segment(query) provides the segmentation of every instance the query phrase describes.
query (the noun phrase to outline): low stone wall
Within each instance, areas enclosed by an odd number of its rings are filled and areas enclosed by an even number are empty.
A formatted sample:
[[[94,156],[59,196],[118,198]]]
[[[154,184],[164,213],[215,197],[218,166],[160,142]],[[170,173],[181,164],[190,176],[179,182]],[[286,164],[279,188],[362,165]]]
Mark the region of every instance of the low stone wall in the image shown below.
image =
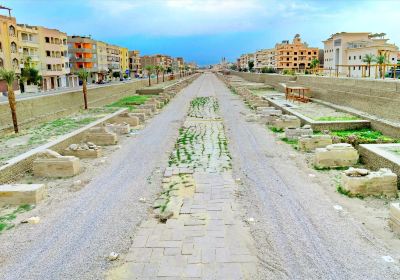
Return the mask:
[[[313,76],[309,75],[291,76],[275,74],[267,74],[247,73],[231,71],[231,74],[239,76],[247,80],[255,82],[262,82],[274,86],[277,90],[282,90],[279,83],[286,83],[291,80],[295,80],[299,84],[310,88],[313,98],[332,103],[336,105],[349,107],[367,114],[360,115],[371,122],[371,127],[393,137],[400,137],[400,127],[398,124],[400,121],[400,114],[397,112],[400,107],[400,82],[391,80],[371,80],[365,79],[343,78]]]
[[[78,91],[47,95],[17,100],[17,115],[19,126],[22,128],[38,122],[49,121],[72,114],[83,108],[83,95],[81,90]],[[137,90],[146,86],[149,81],[144,79],[131,82],[88,89],[88,103],[90,107],[100,107],[109,104],[129,95],[135,94]],[[12,127],[12,120],[8,102],[2,102],[0,105],[0,130],[11,129]]]

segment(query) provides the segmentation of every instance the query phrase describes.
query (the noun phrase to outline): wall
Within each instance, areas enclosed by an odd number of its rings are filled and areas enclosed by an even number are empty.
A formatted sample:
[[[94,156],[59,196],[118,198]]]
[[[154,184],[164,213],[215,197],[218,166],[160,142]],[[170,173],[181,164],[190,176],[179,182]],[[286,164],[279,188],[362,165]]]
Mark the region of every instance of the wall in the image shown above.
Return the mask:
[[[19,124],[21,128],[43,121],[47,121],[72,114],[82,108],[83,104],[83,99],[82,90],[77,91],[40,97],[25,99],[17,101],[17,116]],[[121,98],[135,93],[136,89],[144,87],[149,82],[146,80],[133,81],[135,82],[101,87],[100,88],[88,89],[88,102],[90,107],[99,107],[113,102]],[[0,103],[0,131],[4,129],[11,129],[12,125],[11,115],[8,102]]]
[[[400,82],[385,80],[372,80],[328,77],[310,76],[302,75],[304,76],[297,76],[297,82],[302,85],[311,89],[313,97],[339,105],[346,106],[359,110],[378,117],[397,122],[400,122],[400,116],[399,112],[400,104]],[[279,83],[285,83],[293,77],[283,75],[273,74],[263,74],[236,72],[230,72],[247,80],[257,82],[263,82],[279,89]]]

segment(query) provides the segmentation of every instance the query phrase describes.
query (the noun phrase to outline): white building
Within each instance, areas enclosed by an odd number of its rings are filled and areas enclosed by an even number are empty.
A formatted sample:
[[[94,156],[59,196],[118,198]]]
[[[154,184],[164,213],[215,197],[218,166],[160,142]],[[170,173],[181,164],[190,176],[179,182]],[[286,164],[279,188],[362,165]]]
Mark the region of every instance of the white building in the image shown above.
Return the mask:
[[[383,54],[386,58],[386,64],[396,64],[399,49],[396,45],[388,43],[388,39],[384,38],[385,34],[372,34],[367,32],[353,33],[342,32],[334,34],[328,39],[324,41],[324,67],[326,72],[338,72],[340,76],[361,77],[368,76],[370,71],[370,76],[373,77],[380,74],[375,62],[373,61],[369,70],[367,64],[363,60],[366,54],[376,57]]]
[[[275,48],[271,49],[264,49],[256,51],[254,55],[254,68],[257,72],[261,72],[261,69],[266,67],[267,68],[271,68],[276,69],[275,54]]]

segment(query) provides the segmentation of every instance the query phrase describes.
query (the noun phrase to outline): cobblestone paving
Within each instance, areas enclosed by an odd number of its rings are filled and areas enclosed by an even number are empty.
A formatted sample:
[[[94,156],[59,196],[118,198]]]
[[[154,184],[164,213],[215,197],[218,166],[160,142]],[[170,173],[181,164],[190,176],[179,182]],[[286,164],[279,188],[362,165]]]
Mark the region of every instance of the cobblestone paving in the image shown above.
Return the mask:
[[[192,102],[187,119],[181,131],[175,150],[171,155],[170,166],[165,172],[163,183],[164,189],[168,186],[168,199],[164,191],[160,197],[167,202],[165,206],[156,205],[155,213],[170,211],[174,214],[164,223],[153,217],[142,223],[139,230],[136,234],[130,251],[124,259],[125,263],[110,272],[109,279],[254,279],[257,272],[257,259],[255,255],[255,248],[248,229],[238,216],[238,210],[235,206],[235,192],[237,186],[230,170],[230,158],[225,137],[223,125],[218,113],[218,104],[214,98],[208,98]],[[182,154],[178,156],[177,151]]]

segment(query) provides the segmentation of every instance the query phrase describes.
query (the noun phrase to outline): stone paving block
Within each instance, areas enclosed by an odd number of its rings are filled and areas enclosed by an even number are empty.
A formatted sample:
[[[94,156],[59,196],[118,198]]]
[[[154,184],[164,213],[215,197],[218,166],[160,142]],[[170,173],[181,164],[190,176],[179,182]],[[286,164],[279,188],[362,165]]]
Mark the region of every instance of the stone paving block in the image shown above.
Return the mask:
[[[166,256],[170,256],[181,255],[181,248],[177,248],[179,247],[175,248],[165,248],[164,251],[164,255]]]
[[[356,149],[353,148],[350,144],[344,143],[334,144],[330,145],[325,148],[317,148],[315,153],[314,162],[315,166],[319,168],[323,168],[342,167],[351,166],[357,163],[359,158],[359,155]]]
[[[204,264],[210,263],[214,263],[216,260],[216,248],[210,247],[205,247],[201,249],[201,262]]]
[[[183,277],[201,277],[202,275],[202,265],[200,264],[187,264],[184,269]]]
[[[37,158],[33,162],[33,172],[35,176],[44,177],[70,177],[74,176],[78,174],[81,168],[79,158],[72,156],[62,156],[55,152],[50,150],[46,150],[37,154]]]
[[[313,135],[313,131],[310,125],[304,125],[303,127],[297,128],[285,128],[285,137],[290,140],[296,140],[303,136],[309,136]]]
[[[149,237],[146,235],[137,235],[133,240],[132,247],[135,248],[142,248],[146,247],[146,244]]]
[[[118,141],[118,139],[117,134],[113,133],[114,132],[107,131],[105,127],[93,127],[95,128],[90,128],[85,134],[84,138],[86,142],[91,142],[97,145],[103,146],[104,145],[115,145]]]
[[[323,148],[327,146],[332,144],[332,137],[329,135],[311,135],[307,136],[303,136],[299,138],[298,142],[298,146],[300,150],[308,152],[313,151],[317,148]]]
[[[134,250],[130,250],[126,257],[126,261],[131,262],[142,263],[146,263],[150,262],[150,260],[152,252],[153,249],[149,248],[135,248]]]
[[[192,255],[194,251],[194,244],[192,243],[183,243],[181,250],[181,254],[184,255]]]
[[[301,126],[301,122],[300,119],[294,116],[288,115],[283,115],[273,121],[272,124],[275,127],[279,129],[292,128],[298,128]]]
[[[364,169],[357,169],[351,168],[342,173],[342,187],[353,195],[361,195],[366,196],[370,195],[377,196],[383,195],[389,197],[397,197],[398,190],[397,187],[397,175],[389,169],[383,168],[378,171],[374,172]],[[364,172],[356,172],[359,170]]]
[[[8,184],[4,185],[0,185],[0,205],[6,205],[10,204],[10,205],[33,204],[38,204],[45,197],[46,193],[46,188],[45,184]]]

